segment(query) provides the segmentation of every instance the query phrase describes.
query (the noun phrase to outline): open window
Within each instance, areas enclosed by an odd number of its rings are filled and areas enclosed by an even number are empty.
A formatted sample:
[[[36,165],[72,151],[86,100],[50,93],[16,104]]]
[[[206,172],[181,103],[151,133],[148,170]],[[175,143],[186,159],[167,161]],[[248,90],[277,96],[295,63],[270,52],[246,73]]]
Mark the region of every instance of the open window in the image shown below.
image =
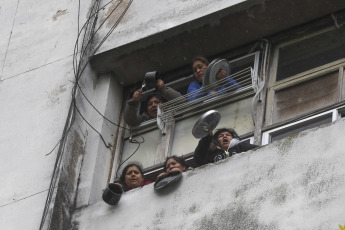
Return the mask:
[[[165,103],[159,107],[158,114],[157,123],[162,132],[166,133],[166,126],[168,122],[184,119],[208,110],[218,108],[230,103],[246,98],[252,95],[257,91],[258,85],[258,80],[259,52],[254,53],[229,61],[230,69],[230,76],[221,80],[212,83],[200,89],[171,101]]]
[[[121,163],[130,157],[130,161],[137,161],[142,163],[147,178],[154,177],[162,168],[162,164],[168,155],[176,155],[184,158],[192,164],[193,162],[193,152],[199,140],[193,137],[191,132],[194,125],[202,113],[212,109],[218,110],[221,114],[222,118],[218,127],[233,127],[244,139],[253,136],[254,128],[254,124],[252,118],[252,99],[256,91],[258,83],[258,79],[260,52],[258,51],[229,61],[231,76],[240,84],[240,88],[233,89],[222,82],[217,82],[205,90],[225,86],[219,91],[217,95],[207,94],[201,98],[188,102],[188,94],[181,97],[163,104],[162,109],[157,119],[152,119],[142,123],[132,129],[132,133],[127,131],[123,147]],[[186,89],[193,78],[191,75],[165,84],[174,89]],[[131,156],[138,148],[138,144],[132,141],[134,139],[141,143],[138,152]],[[253,138],[247,141],[253,142]]]

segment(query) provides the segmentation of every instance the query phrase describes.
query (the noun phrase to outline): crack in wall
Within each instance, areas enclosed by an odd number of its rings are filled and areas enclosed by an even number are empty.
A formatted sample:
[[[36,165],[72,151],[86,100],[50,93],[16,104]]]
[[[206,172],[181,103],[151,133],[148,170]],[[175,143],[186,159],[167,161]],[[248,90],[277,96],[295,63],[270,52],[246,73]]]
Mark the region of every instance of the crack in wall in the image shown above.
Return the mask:
[[[36,70],[51,64],[58,62],[62,60],[70,57],[74,55],[69,55],[65,57],[64,57],[48,63],[34,68],[28,70],[21,73],[19,73],[17,74],[2,80],[1,81],[1,76],[0,79],[0,83],[7,80],[11,79],[15,77],[17,77],[26,73]]]
[[[18,9],[19,3],[20,0],[18,0],[15,13],[13,21],[11,30],[10,35],[8,40],[8,44],[7,45],[4,59],[1,71],[0,78],[0,82],[2,82],[2,80],[3,72],[6,60],[9,47],[11,39],[14,26],[17,13]]]

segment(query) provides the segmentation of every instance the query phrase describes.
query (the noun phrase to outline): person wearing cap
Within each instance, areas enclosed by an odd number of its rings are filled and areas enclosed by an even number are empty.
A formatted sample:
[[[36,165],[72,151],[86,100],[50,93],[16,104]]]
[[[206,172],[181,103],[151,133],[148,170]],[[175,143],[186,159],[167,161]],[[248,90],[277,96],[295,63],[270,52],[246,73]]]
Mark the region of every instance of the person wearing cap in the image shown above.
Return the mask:
[[[157,117],[158,106],[163,103],[174,99],[182,96],[180,93],[169,87],[166,87],[162,79],[158,79],[156,82],[157,91],[147,96],[143,104],[145,108],[145,112],[140,115],[139,110],[140,101],[142,100],[142,96],[143,90],[139,89],[134,92],[132,99],[127,101],[124,113],[124,118],[126,123],[130,126],[135,126],[140,124],[140,123]]]
[[[203,80],[207,66],[209,65],[209,61],[204,57],[200,56],[197,56],[193,59],[192,66],[194,81],[191,82],[187,90],[187,94],[192,94],[188,96],[188,101],[192,101],[207,95],[208,94],[212,94],[216,95],[218,91],[219,91],[225,88],[225,86],[222,86],[222,87],[212,91],[209,93],[207,93],[202,90],[203,86]],[[226,76],[226,73],[224,69],[222,69],[217,73],[216,78],[217,80],[221,80],[227,77],[227,83],[226,81],[227,86],[234,86],[232,87],[232,91],[237,89],[241,87],[240,86],[233,78],[229,77]]]
[[[226,128],[219,129],[213,134],[212,130],[209,131],[207,136],[202,138],[199,142],[195,150],[194,155],[194,161],[197,167],[209,163],[213,163],[239,153],[247,151],[255,148],[259,146],[250,144],[246,142],[241,142],[237,133],[232,129]]]

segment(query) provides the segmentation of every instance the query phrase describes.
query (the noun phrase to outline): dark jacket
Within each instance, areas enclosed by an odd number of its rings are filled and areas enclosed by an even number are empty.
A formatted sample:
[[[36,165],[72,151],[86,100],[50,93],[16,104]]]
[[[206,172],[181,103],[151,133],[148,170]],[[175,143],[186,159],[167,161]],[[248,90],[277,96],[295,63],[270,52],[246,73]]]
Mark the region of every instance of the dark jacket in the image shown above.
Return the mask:
[[[120,181],[116,181],[113,183],[118,183],[122,185],[122,188],[124,192],[131,191],[129,190],[135,189],[128,186],[124,183]],[[143,187],[151,183],[154,183],[151,181],[143,181],[139,187]]]
[[[131,99],[127,101],[124,113],[124,118],[127,124],[131,126],[135,126],[140,124],[142,122],[152,119],[149,115],[149,114],[145,112],[141,114],[139,114],[139,101],[134,101]],[[172,100],[181,96],[182,96],[180,93],[169,87],[163,87],[158,89],[158,93],[167,101]]]
[[[209,163],[217,162],[218,161],[226,158],[227,156],[224,150],[221,149],[216,146],[213,140],[213,136],[206,136],[199,141],[198,145],[195,150],[194,155],[194,161],[197,167],[198,166],[199,166]],[[232,155],[247,151],[255,148],[259,146],[253,145],[245,142],[241,142],[236,145],[228,149],[228,157],[231,157]]]

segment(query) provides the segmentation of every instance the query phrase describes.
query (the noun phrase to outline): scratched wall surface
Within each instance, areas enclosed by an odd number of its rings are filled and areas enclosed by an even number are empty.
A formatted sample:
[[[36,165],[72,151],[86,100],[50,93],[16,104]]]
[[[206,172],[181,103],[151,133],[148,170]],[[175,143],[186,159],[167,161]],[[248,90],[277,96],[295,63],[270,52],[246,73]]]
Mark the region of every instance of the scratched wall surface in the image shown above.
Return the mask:
[[[2,0],[0,8],[0,118],[0,175],[1,179],[0,198],[0,229],[39,229],[41,219],[56,158],[57,148],[49,156],[44,156],[49,153],[61,138],[71,99],[71,90],[73,83],[72,55],[78,31],[78,1],[63,0],[59,1],[29,0]],[[80,11],[80,25],[84,23],[91,4],[91,0],[82,0]]]
[[[218,229],[245,230],[250,229],[283,230],[308,230],[321,229],[336,230],[345,223],[345,179],[344,131],[345,125],[345,120],[343,119],[325,127],[307,131],[284,139],[258,149],[237,155],[216,164],[210,164],[184,173],[182,179],[169,188],[160,192],[155,192],[152,184],[124,194],[117,206],[110,206],[102,202],[80,209],[75,217],[77,229],[193,229],[211,230]]]

